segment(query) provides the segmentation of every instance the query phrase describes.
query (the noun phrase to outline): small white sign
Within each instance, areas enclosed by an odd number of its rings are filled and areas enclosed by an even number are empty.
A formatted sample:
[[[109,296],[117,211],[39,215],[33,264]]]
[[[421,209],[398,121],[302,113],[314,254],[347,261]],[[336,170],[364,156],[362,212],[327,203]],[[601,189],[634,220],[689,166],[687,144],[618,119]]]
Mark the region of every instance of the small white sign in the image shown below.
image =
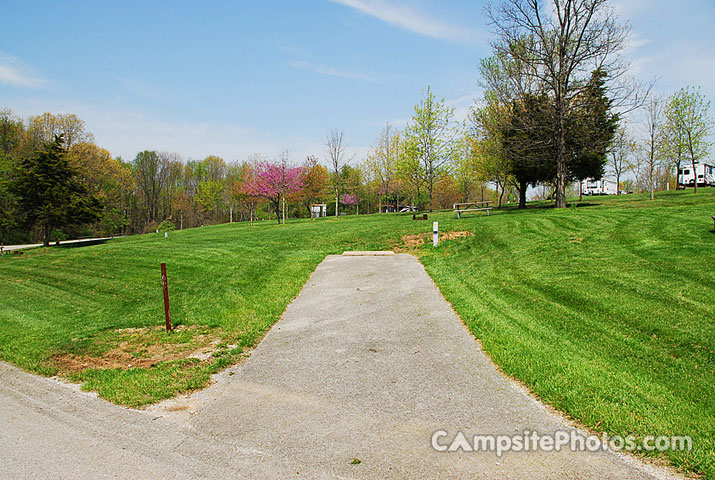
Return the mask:
[[[438,222],[433,222],[433,245],[435,248],[438,244],[439,239],[438,236]]]

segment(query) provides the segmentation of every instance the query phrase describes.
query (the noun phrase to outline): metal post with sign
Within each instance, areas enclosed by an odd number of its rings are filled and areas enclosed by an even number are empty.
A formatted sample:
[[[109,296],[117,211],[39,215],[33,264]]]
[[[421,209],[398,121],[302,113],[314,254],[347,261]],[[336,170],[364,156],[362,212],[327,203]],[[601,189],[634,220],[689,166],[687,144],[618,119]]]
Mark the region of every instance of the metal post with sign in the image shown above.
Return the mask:
[[[433,245],[435,248],[438,244],[439,239],[438,234],[438,222],[434,221],[436,222],[433,222]]]

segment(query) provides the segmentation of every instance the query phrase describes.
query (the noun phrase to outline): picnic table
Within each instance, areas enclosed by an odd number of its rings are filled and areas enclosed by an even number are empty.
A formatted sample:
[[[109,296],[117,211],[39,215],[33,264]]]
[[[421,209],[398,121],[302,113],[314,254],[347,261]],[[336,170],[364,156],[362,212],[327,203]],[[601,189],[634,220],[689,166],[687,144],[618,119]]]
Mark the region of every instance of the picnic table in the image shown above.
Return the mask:
[[[473,202],[469,202],[457,203],[453,204],[453,209],[456,211],[458,218],[461,218],[461,214],[465,212],[478,211],[486,211],[487,216],[489,216],[489,212],[492,207],[490,205],[491,201],[477,201]]]

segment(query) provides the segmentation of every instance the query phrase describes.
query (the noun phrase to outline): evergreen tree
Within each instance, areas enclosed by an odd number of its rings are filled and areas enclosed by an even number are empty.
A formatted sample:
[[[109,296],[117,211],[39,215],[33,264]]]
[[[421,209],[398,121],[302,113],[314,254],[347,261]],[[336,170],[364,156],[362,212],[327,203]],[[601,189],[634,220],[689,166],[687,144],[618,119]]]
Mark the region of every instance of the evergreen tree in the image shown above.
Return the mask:
[[[593,72],[587,85],[583,88],[580,96],[575,99],[576,104],[572,110],[567,120],[567,165],[569,177],[580,182],[587,178],[599,179],[603,176],[607,162],[608,149],[614,139],[618,126],[619,116],[611,112],[612,100],[607,97],[605,82],[607,75],[603,70],[598,69]]]
[[[526,208],[526,193],[529,185],[534,186],[539,182],[550,181],[556,177],[556,145],[554,133],[554,124],[551,106],[549,99],[546,95],[533,95],[527,94],[521,99],[513,102],[511,110],[503,129],[504,150],[509,160],[509,168],[519,191],[519,208]]]
[[[85,224],[97,220],[101,211],[101,204],[94,196],[89,194],[77,175],[76,171],[70,166],[63,143],[63,136],[55,136],[54,142],[46,144],[44,149],[36,151],[34,155],[20,162],[17,167],[10,188],[16,197],[19,209],[22,213],[22,222],[25,227],[40,227],[44,246],[48,246],[54,230],[60,227]]]

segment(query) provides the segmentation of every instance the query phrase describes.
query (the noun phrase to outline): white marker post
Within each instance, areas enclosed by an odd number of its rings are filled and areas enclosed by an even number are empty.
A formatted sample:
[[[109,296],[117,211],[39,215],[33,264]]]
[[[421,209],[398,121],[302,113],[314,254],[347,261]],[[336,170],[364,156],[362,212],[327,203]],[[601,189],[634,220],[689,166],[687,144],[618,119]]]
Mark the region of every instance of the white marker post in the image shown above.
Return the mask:
[[[436,247],[438,244],[439,239],[438,236],[438,222],[433,222],[433,247]]]
[[[169,231],[165,232],[165,238],[168,238],[168,232]]]

